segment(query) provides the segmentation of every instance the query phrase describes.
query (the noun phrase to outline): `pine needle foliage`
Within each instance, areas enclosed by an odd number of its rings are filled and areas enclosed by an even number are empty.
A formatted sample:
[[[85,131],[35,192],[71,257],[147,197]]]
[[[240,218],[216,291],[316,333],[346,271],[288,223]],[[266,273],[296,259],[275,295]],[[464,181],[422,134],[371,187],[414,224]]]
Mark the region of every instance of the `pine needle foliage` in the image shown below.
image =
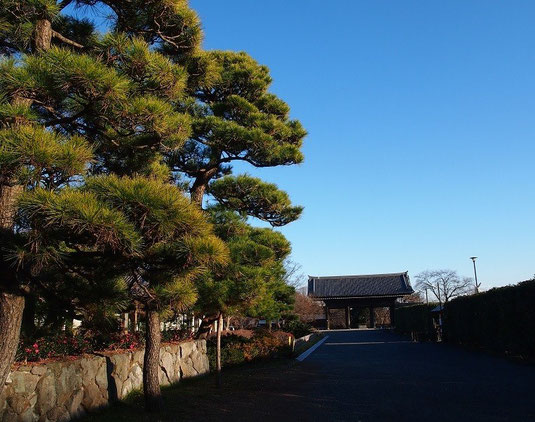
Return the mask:
[[[67,137],[52,131],[45,130],[42,126],[34,125],[23,125],[0,129],[0,178],[5,181],[16,179],[19,184],[35,187],[44,186],[50,189],[59,187],[65,184],[75,176],[83,173],[92,159],[92,151],[86,140],[80,136]]]
[[[299,218],[303,208],[298,206],[292,206],[289,197],[287,193],[278,189],[276,185],[264,182],[260,179],[245,175],[227,176],[211,183],[209,187],[209,192],[221,205],[237,211],[246,215],[253,216],[261,220],[269,222],[273,226],[283,226]]]

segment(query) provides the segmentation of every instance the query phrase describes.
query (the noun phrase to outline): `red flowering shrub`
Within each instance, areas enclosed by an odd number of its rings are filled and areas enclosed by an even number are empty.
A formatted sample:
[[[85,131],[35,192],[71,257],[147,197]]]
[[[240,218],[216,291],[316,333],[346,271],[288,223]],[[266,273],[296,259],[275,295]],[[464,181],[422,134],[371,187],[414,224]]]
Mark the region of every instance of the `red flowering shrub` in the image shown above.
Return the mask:
[[[109,344],[102,348],[106,350],[120,350],[118,349],[133,350],[144,346],[144,339],[140,332],[131,333],[129,332],[123,332],[119,333],[112,334]]]
[[[161,333],[161,336],[162,342],[180,342],[186,340],[192,339],[193,337],[193,332],[190,330],[166,330]]]
[[[16,357],[16,361],[37,361],[43,359],[57,358],[62,356],[79,355],[86,353],[90,353],[94,351],[94,346],[91,341],[80,335],[68,336],[63,333],[53,336],[40,338],[32,340],[26,339],[21,339]]]
[[[33,339],[21,339],[16,357],[16,361],[25,361],[32,362],[44,359],[51,359],[69,356],[77,356],[86,353],[92,353],[98,350],[132,350],[143,346],[143,339],[141,333],[117,333],[103,337],[102,335],[92,337],[86,334],[78,333],[74,335],[67,335],[62,332],[60,334]]]

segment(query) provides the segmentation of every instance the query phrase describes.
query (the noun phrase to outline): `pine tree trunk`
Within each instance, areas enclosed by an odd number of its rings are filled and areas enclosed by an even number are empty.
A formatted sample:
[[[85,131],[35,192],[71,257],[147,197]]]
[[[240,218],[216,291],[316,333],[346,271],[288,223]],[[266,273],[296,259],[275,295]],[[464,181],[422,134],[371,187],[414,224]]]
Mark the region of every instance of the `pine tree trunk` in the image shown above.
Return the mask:
[[[203,184],[198,184],[195,182],[190,191],[191,201],[196,204],[200,207],[202,207],[204,194],[205,194],[206,186]]]
[[[191,202],[195,203],[202,209],[204,195],[207,187],[210,181],[217,173],[218,167],[208,169],[207,170],[203,170],[196,178],[190,190]]]
[[[12,365],[14,361],[19,342],[25,301],[24,296],[15,294],[11,292],[0,292],[0,394],[3,389]],[[3,230],[11,231],[14,225],[15,205],[17,197],[22,191],[22,186],[17,186],[0,185],[0,229]],[[1,280],[3,285],[9,285],[11,280]],[[0,276],[10,278],[9,274],[3,274]]]
[[[147,309],[146,314],[146,341],[144,357],[143,380],[143,386],[146,405],[146,409],[150,412],[157,412],[161,410],[162,402],[159,381],[159,371],[160,349],[161,338],[160,327],[160,318],[158,312],[154,310]]]
[[[222,382],[221,375],[222,366],[221,365],[221,340],[223,320],[223,314],[219,313],[217,324],[217,334],[216,357],[216,387],[220,387]]]
[[[51,45],[52,35],[52,30],[51,23],[48,19],[37,20],[35,27],[34,40],[33,38],[34,44],[34,48],[37,50],[46,50],[50,49]]]
[[[4,292],[0,294],[0,394],[3,389],[12,365],[14,361],[19,341],[25,298],[22,296]]]
[[[16,210],[15,204],[18,196],[22,193],[23,187],[20,185],[11,186],[7,185],[0,185],[0,228],[8,229],[13,227],[14,222],[13,221]]]
[[[226,331],[229,331],[230,329],[230,316],[227,316],[226,321]]]
[[[218,317],[216,316],[210,316],[202,318],[199,328],[195,337],[198,339],[207,339],[208,335],[209,335],[212,324],[216,321]]]

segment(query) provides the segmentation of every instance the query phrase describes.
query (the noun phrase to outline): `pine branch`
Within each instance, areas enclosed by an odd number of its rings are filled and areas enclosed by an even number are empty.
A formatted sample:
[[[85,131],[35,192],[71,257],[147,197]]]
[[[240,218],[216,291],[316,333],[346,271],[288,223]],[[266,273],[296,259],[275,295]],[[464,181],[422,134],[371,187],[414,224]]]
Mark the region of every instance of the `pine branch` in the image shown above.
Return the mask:
[[[67,44],[71,45],[78,48],[84,48],[84,46],[80,44],[65,37],[56,31],[52,30],[52,36]]]
[[[64,0],[60,2],[58,6],[59,6],[59,10],[61,10],[68,6],[71,2],[72,4],[72,0]]]

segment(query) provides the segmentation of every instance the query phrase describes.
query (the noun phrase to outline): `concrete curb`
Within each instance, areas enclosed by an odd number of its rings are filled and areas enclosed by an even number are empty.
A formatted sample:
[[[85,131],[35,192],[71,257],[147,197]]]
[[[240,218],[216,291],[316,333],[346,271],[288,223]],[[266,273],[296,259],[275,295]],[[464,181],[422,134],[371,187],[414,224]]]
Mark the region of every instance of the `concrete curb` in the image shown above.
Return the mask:
[[[311,347],[301,354],[295,359],[298,361],[302,361],[305,359],[318,348],[329,338],[329,336],[325,336],[325,337]]]

